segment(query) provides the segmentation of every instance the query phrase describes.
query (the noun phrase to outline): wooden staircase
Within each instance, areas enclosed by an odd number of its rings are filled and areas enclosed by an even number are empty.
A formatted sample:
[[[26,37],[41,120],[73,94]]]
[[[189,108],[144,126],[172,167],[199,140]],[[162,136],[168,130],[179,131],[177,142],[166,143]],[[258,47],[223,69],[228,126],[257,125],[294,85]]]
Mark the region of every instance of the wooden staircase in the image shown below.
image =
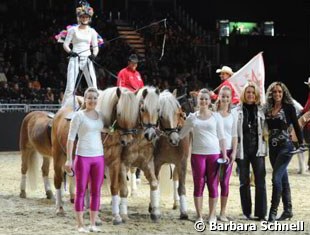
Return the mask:
[[[137,32],[136,32],[134,28],[130,26],[121,25],[117,25],[117,29],[119,34],[128,44],[136,53],[140,58],[145,58],[145,49],[144,38]]]

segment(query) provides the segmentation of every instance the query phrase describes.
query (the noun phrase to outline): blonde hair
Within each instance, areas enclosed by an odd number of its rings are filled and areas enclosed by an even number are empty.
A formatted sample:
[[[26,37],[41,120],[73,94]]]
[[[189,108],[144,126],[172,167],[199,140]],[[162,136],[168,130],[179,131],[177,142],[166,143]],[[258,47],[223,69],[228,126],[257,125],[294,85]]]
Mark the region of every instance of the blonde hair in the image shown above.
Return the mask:
[[[258,87],[255,83],[251,82],[248,82],[243,88],[243,89],[241,93],[240,99],[241,103],[246,103],[247,101],[246,96],[245,98],[246,92],[246,90],[250,87],[254,89],[255,97],[255,103],[256,105],[260,105],[261,103],[260,91]]]
[[[97,88],[93,87],[90,87],[86,89],[84,93],[84,101],[81,107],[81,111],[82,110],[86,109],[86,100],[85,102],[88,93],[92,92],[97,94],[97,98],[99,96],[99,92],[98,92]]]
[[[207,96],[210,101],[209,109],[210,108],[212,108],[211,102],[211,98],[209,92],[209,90],[205,88],[203,88],[198,92],[197,101],[199,100],[202,95],[207,95]],[[197,105],[199,108],[199,104]],[[196,102],[198,103],[200,102]]]
[[[213,108],[214,108],[214,111],[219,111],[220,106],[221,104],[220,97],[221,93],[225,91],[229,91],[230,93],[231,98],[228,108],[228,112],[232,111],[231,110],[232,102],[232,89],[228,86],[224,85],[223,88],[222,86],[219,92],[219,94]]]

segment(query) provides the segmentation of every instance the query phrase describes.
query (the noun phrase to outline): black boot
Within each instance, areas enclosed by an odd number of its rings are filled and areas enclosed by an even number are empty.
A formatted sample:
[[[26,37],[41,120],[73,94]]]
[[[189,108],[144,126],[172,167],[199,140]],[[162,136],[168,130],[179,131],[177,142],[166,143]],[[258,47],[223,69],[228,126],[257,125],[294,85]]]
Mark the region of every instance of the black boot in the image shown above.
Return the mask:
[[[293,217],[292,208],[291,193],[289,185],[287,184],[288,185],[283,185],[282,198],[283,205],[284,207],[284,211],[278,220],[281,221],[288,219],[290,220]]]
[[[277,212],[277,208],[272,208],[271,206],[268,219],[268,222],[274,223],[276,220]]]
[[[270,222],[274,223],[276,219],[277,214],[277,210],[280,202],[281,196],[282,193],[278,190],[278,188],[273,185],[272,196],[271,205],[268,220],[268,222]]]

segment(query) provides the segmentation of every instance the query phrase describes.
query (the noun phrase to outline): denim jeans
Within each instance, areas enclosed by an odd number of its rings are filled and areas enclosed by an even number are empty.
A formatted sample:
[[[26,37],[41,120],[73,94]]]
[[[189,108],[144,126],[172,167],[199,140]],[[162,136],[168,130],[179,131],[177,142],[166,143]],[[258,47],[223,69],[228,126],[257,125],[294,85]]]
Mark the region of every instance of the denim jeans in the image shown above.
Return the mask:
[[[277,210],[280,200],[283,191],[283,197],[290,197],[290,188],[288,176],[287,168],[292,158],[292,154],[289,152],[293,150],[293,142],[289,141],[283,144],[284,145],[274,147],[270,146],[269,155],[271,165],[273,169],[272,176],[272,192],[271,207],[275,210]]]

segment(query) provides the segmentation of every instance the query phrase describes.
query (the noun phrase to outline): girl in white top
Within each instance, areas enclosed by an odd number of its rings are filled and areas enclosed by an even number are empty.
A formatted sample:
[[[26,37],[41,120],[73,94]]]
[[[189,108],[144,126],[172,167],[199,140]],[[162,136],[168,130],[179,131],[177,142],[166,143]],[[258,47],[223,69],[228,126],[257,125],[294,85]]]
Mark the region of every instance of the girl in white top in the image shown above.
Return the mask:
[[[74,143],[77,135],[78,137],[74,163],[74,170],[76,177],[76,196],[74,201],[79,233],[80,232],[89,232],[84,227],[83,217],[84,203],[84,197],[88,182],[91,187],[90,216],[90,220],[91,224],[89,230],[95,232],[101,230],[95,226],[95,220],[98,214],[100,203],[100,194],[104,176],[104,154],[101,136],[101,132],[104,126],[102,115],[95,110],[97,104],[98,92],[96,88],[90,87],[85,91],[84,98],[84,107],[79,111],[75,115],[71,121],[68,135],[67,150],[67,160],[65,164],[65,169],[67,172],[71,172],[72,166],[72,155]]]
[[[225,164],[222,169],[223,173],[222,177],[220,178],[221,194],[221,209],[220,213],[219,220],[224,222],[228,222],[226,215],[226,210],[227,202],[229,191],[229,183],[232,170],[233,162],[235,161],[236,157],[238,141],[237,128],[237,114],[232,112],[231,108],[232,106],[232,92],[231,88],[227,86],[223,86],[219,91],[219,95],[215,104],[215,108],[220,115],[222,116],[224,124],[224,130],[226,142],[227,155],[230,160],[230,164]]]
[[[211,102],[207,89],[202,89],[198,95],[198,102],[199,110],[194,113],[190,113],[187,118],[185,124],[180,133],[181,138],[185,137],[191,130],[193,134],[192,151],[191,162],[194,185],[194,199],[197,216],[197,221],[202,221],[202,216],[203,194],[205,183],[205,178],[207,178],[207,184],[209,192],[209,222],[216,222],[216,206],[218,195],[218,187],[219,183],[218,170],[218,165],[217,161],[220,157],[221,151],[224,159],[228,160],[226,153],[225,138],[223,123],[222,117],[218,113],[212,112],[209,108]]]
[[[89,26],[93,14],[93,10],[88,3],[83,2],[84,5],[76,9],[76,12],[78,20],[78,25],[70,28],[67,35],[63,45],[65,51],[69,54],[70,58],[67,71],[67,82],[66,89],[64,94],[63,105],[70,98],[72,98],[75,87],[76,82],[80,69],[84,74],[88,87],[93,87],[97,88],[96,76],[92,60],[93,61],[99,52],[98,45],[97,33],[94,29]],[[69,47],[72,42],[72,49]]]

